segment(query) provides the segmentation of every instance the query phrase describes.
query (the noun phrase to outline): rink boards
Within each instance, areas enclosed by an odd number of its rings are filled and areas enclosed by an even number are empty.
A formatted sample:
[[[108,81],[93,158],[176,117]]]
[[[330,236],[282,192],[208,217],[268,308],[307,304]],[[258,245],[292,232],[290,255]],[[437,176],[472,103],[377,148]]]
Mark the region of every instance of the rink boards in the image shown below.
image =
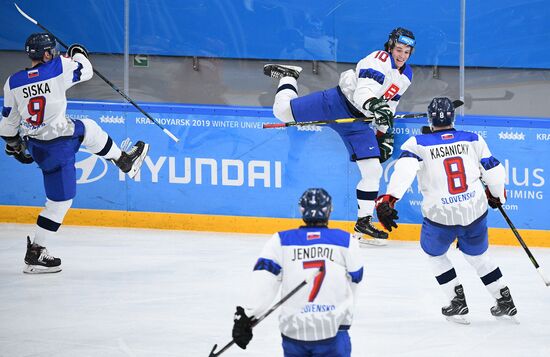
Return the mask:
[[[143,139],[152,146],[139,175],[133,180],[119,173],[115,166],[81,149],[77,156],[78,193],[66,223],[73,224],[262,233],[268,233],[298,225],[297,199],[307,187],[323,187],[333,196],[335,225],[349,230],[356,218],[355,186],[360,177],[356,166],[347,160],[347,153],[337,134],[325,126],[279,129],[262,129],[262,124],[275,121],[269,108],[184,105],[148,105],[143,107],[181,140],[177,144],[141,114],[128,105],[103,102],[71,102],[67,114],[74,119],[88,118],[97,121],[119,145]],[[505,207],[511,219],[528,241],[535,245],[550,246],[550,223],[544,203],[548,192],[550,124],[547,119],[468,116],[457,120],[457,127],[476,132],[484,137],[495,156],[504,164],[507,174],[508,201]],[[3,174],[0,178],[0,221],[32,223],[44,202],[41,173],[35,164],[22,165],[4,156],[0,163]],[[402,226],[391,238],[418,240],[421,198],[416,183],[397,205]],[[489,224],[492,229],[491,239],[497,243],[509,244],[514,242],[514,238],[502,217],[495,210],[489,213]],[[400,120],[396,126],[396,159],[399,154],[399,146],[411,135],[418,134],[424,119]],[[395,161],[391,160],[384,165],[381,193],[385,189]]]

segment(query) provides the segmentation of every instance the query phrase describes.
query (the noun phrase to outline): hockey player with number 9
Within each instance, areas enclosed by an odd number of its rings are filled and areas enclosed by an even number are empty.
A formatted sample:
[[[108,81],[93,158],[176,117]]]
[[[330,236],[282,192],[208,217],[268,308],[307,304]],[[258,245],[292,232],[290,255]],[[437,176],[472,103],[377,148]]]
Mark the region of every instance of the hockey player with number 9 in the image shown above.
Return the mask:
[[[393,150],[393,118],[398,104],[402,96],[411,84],[413,75],[411,67],[406,63],[413,52],[416,42],[413,33],[406,29],[399,27],[390,32],[383,50],[374,51],[358,62],[355,68],[341,73],[337,87],[299,97],[297,80],[302,69],[295,66],[268,64],[264,66],[264,73],[271,77],[280,79],[273,107],[275,117],[285,123],[348,118],[359,118],[374,117],[373,127],[367,122],[358,122],[343,124],[334,124],[329,126],[339,134],[349,153],[349,159],[357,164],[361,177],[356,187],[356,195],[358,207],[358,217],[354,230],[360,238],[360,243],[384,245],[389,234],[376,228],[372,223],[374,201],[378,195],[379,185],[383,170],[381,164],[391,157]]]
[[[254,267],[248,304],[237,308],[233,332],[233,338],[237,345],[244,349],[252,338],[252,326],[255,316],[259,316],[268,309],[279,290],[281,296],[285,296],[312,271],[320,270],[314,280],[299,291],[281,306],[279,324],[282,335],[282,344],[285,356],[349,357],[351,353],[351,344],[348,331],[352,322],[356,287],[362,281],[363,271],[357,240],[352,238],[350,234],[342,230],[328,228],[328,222],[332,207],[331,197],[324,189],[316,188],[305,191],[300,199],[299,204],[303,219],[306,225],[296,229],[275,233],[264,247]]]
[[[82,144],[91,152],[112,161],[119,169],[132,177],[136,175],[148,151],[148,145],[140,141],[127,152],[123,152],[93,119],[70,120],[66,116],[67,99],[66,91],[73,86],[91,79],[93,75],[93,69],[88,57],[88,52],[82,45],[74,44],[68,48],[66,56],[60,56],[55,37],[48,33],[36,33],[29,36],[25,44],[25,50],[33,66],[9,76],[4,86],[4,104],[0,126],[0,135],[6,142],[5,152],[24,164],[37,163],[43,174],[43,181],[47,199],[45,207],[38,216],[33,241],[27,236],[27,251],[24,259],[26,264],[25,273],[52,273],[61,271],[61,260],[50,255],[44,246],[45,241],[59,229],[76,193],[76,180],[75,155]]]
[[[420,246],[428,256],[437,281],[450,300],[450,305],[442,308],[442,314],[449,319],[464,323],[468,323],[464,317],[468,312],[463,286],[460,283],[455,270],[446,253],[454,240],[458,238],[458,246],[466,259],[474,268],[491,295],[496,299],[496,305],[489,310],[493,316],[514,316],[517,312],[509,290],[503,280],[501,271],[488,256],[487,206],[494,208],[506,201],[504,167],[491,153],[483,137],[475,133],[454,129],[454,106],[448,98],[433,98],[427,112],[432,133],[417,135],[409,138],[401,147],[402,152],[396,164],[385,194],[376,199],[376,209],[379,220],[388,231],[396,227],[397,211],[394,207],[397,201],[402,198],[417,176],[420,190],[423,196],[422,213],[424,217],[421,230]]]

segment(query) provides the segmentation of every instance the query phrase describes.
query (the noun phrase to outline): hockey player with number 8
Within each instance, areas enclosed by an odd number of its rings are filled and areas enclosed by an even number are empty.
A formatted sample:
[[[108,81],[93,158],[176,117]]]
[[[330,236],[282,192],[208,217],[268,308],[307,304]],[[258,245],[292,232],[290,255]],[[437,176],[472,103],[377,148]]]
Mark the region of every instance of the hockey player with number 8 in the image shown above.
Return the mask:
[[[454,106],[448,98],[434,98],[429,105],[427,114],[432,132],[411,137],[401,147],[402,152],[394,167],[386,193],[376,199],[376,209],[379,220],[388,231],[397,226],[395,222],[398,218],[395,206],[418,175],[418,185],[423,196],[422,213],[424,217],[421,230],[420,246],[428,256],[437,281],[449,299],[451,304],[442,308],[442,314],[449,319],[463,323],[468,323],[464,316],[469,312],[463,287],[460,283],[455,270],[446,253],[454,240],[458,239],[458,246],[466,259],[474,268],[489,292],[496,299],[496,304],[489,310],[493,316],[514,316],[517,312],[508,287],[503,280],[500,268],[494,264],[487,253],[488,247],[487,206],[494,208],[506,201],[504,167],[491,153],[483,137],[475,133],[454,129]]]
[[[93,69],[88,57],[88,52],[82,45],[74,44],[68,48],[66,56],[60,56],[55,37],[48,33],[36,33],[29,36],[25,44],[25,50],[33,66],[9,76],[4,86],[4,104],[0,126],[0,135],[6,142],[5,152],[24,164],[37,163],[43,174],[43,181],[47,199],[45,207],[38,216],[33,239],[27,238],[27,251],[25,257],[25,273],[53,273],[61,271],[61,260],[50,255],[44,245],[45,241],[59,229],[76,193],[76,180],[75,155],[82,144],[91,152],[113,162],[122,171],[132,177],[136,175],[148,151],[148,145],[140,141],[127,152],[123,152],[97,123],[90,119],[71,120],[66,117],[67,98],[66,91],[73,86],[91,79],[93,75]]]
[[[383,170],[381,164],[391,157],[393,150],[393,117],[400,99],[411,84],[413,75],[411,67],[406,63],[412,53],[416,43],[412,32],[403,28],[396,28],[390,33],[383,50],[373,52],[358,62],[355,68],[341,73],[339,83],[337,87],[299,97],[297,80],[302,69],[300,67],[272,64],[264,65],[264,73],[271,77],[280,79],[273,107],[274,116],[283,122],[302,122],[348,118],[362,118],[374,116],[374,125],[364,122],[330,125],[340,136],[348,151],[350,160],[357,163],[362,178],[356,186],[356,195],[358,206],[358,218],[354,229],[360,239],[360,243],[383,245],[388,236],[387,232],[377,229],[372,223],[374,201],[378,195],[379,183]]]
[[[314,280],[280,307],[279,325],[282,335],[282,343],[285,356],[349,357],[351,353],[351,344],[348,332],[352,322],[356,287],[362,281],[363,271],[357,240],[352,238],[349,233],[341,230],[328,228],[328,223],[332,208],[332,201],[330,196],[324,189],[316,188],[305,191],[300,199],[299,204],[305,226],[295,229],[275,233],[264,247],[252,273],[251,292],[248,303],[237,309],[234,322],[233,339],[237,345],[244,349],[252,338],[252,327],[256,316],[260,316],[271,304],[280,289],[280,296],[285,296],[312,271],[321,271]]]

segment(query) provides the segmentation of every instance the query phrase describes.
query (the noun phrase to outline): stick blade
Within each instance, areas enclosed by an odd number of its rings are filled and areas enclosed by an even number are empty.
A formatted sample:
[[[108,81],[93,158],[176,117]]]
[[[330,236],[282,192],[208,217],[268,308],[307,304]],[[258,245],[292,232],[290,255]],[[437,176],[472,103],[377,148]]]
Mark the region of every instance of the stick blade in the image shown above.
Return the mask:
[[[14,2],[14,4],[19,13],[23,16],[28,19],[28,20],[36,25],[38,25],[38,22],[25,13],[17,4],[17,3]]]
[[[214,352],[216,350],[217,346],[217,344],[215,344],[212,349],[209,355],[209,357],[214,357],[218,355]]]

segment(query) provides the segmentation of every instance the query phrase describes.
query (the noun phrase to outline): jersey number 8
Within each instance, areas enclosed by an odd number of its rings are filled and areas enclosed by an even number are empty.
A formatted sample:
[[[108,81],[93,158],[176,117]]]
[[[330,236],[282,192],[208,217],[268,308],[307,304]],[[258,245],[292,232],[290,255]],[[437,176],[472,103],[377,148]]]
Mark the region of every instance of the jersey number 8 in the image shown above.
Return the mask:
[[[468,188],[465,171],[463,160],[462,158],[457,156],[448,158],[443,161],[444,166],[447,177],[448,189],[449,193],[453,194],[457,194],[465,192]]]

